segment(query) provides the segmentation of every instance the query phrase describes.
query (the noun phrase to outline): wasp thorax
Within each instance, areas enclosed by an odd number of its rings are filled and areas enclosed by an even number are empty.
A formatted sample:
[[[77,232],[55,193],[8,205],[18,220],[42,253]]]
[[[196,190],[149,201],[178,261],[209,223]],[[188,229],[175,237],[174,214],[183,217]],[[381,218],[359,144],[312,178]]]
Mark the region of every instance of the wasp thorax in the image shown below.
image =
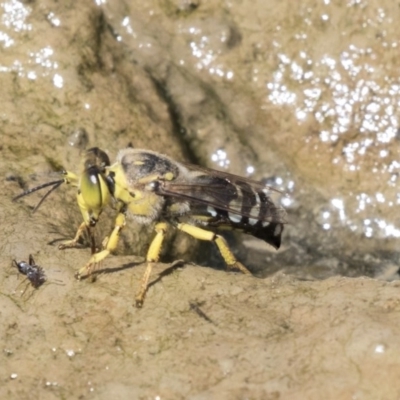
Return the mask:
[[[163,155],[151,151],[128,148],[119,152],[117,160],[120,164],[129,182],[141,182],[146,183],[153,179],[153,178],[160,179],[167,176],[168,180],[179,175],[179,169],[174,161]]]

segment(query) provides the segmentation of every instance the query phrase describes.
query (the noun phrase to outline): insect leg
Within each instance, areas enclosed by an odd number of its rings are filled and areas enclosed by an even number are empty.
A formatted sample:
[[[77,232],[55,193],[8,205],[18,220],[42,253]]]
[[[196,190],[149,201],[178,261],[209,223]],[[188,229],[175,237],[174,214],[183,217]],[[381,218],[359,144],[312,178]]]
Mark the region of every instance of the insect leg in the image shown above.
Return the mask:
[[[78,279],[90,274],[94,266],[106,258],[110,253],[116,249],[118,242],[120,233],[122,229],[126,223],[125,214],[121,212],[117,215],[114,228],[109,238],[106,243],[106,247],[101,251],[97,253],[93,254],[89,261],[85,266],[78,270],[75,276]]]
[[[90,241],[92,255],[96,252],[96,247],[94,235],[92,228],[94,228],[102,211],[103,205],[101,201],[102,197],[98,187],[93,188],[89,186],[89,190],[86,188],[87,195],[91,195],[90,199],[95,198],[94,206],[87,203],[87,199],[84,198],[82,190],[79,190],[77,196],[77,202],[83,218],[84,222],[79,226],[75,236],[72,240],[67,240],[60,244],[58,248],[62,250],[69,248],[74,248],[78,246],[78,242],[86,228]],[[72,178],[68,175],[69,178],[68,182],[72,182],[73,176]],[[66,172],[66,174],[70,174],[72,173]]]
[[[203,229],[189,224],[183,223],[179,223],[177,226],[178,229],[192,236],[197,239],[202,240],[210,241],[214,242],[217,246],[225,262],[229,268],[235,268],[246,274],[251,274],[249,270],[241,263],[237,260],[229,248],[227,243],[225,239],[221,236],[213,232],[209,231]]]
[[[153,263],[158,262],[163,242],[168,226],[166,222],[159,222],[155,227],[156,235],[150,245],[149,249],[147,253],[146,260],[147,264],[145,272],[142,278],[141,283],[140,289],[136,297],[136,306],[141,307],[147,290],[149,278],[151,274]]]
[[[32,254],[29,254],[29,264],[30,266],[34,266],[35,264],[34,258],[33,258]]]
[[[60,244],[58,247],[59,250],[63,250],[69,248],[73,248],[77,246],[78,241],[87,227],[85,222],[82,222],[80,226],[79,226],[75,236],[73,239],[66,241]],[[89,230],[88,228],[88,232],[90,232]],[[89,233],[90,235],[91,237],[91,233]]]

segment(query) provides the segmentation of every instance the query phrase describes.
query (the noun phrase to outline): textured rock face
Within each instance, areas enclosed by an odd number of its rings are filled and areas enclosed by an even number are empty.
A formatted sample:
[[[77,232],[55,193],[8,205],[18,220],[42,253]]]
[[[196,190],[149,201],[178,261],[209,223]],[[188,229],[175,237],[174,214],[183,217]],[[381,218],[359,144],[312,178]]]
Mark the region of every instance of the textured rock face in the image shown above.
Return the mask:
[[[81,220],[73,189],[61,188],[32,216],[28,207],[40,199],[34,195],[15,205],[9,200],[21,190],[54,179],[55,172],[63,168],[79,172],[83,148],[99,146],[114,159],[118,151],[130,144],[257,179],[263,179],[290,194],[281,200],[289,214],[282,249],[277,253],[252,237],[240,237],[232,244],[241,260],[261,277],[280,270],[304,279],[324,278],[338,274],[351,276],[368,275],[390,279],[398,275],[398,158],[399,82],[397,66],[399,5],[390,1],[350,1],[339,6],[330,2],[302,1],[296,8],[289,2],[269,1],[213,2],[184,0],[145,1],[23,1],[0,1],[0,175],[4,177],[0,201],[1,310],[4,332],[0,334],[4,360],[0,365],[5,384],[0,387],[1,398],[76,398],[80,396],[103,398],[229,398],[398,398],[398,286],[368,279],[332,278],[324,281],[300,282],[280,274],[264,280],[191,266],[158,281],[150,290],[142,312],[132,306],[144,266],[140,263],[150,240],[151,230],[127,223],[116,257],[109,257],[101,268],[117,272],[98,276],[96,283],[74,281],[73,274],[89,258],[89,249],[57,251],[56,241],[72,237]],[[10,260],[26,260],[31,252],[48,275],[48,282],[35,292],[18,280]],[[189,253],[194,243],[181,235],[173,246],[166,246],[165,258],[191,260]],[[105,212],[98,230],[98,241],[110,233],[114,212],[111,208]],[[209,248],[193,258],[209,266],[219,262]],[[160,264],[153,278],[166,267]]]
[[[42,173],[61,165],[67,168],[78,167],[79,151],[68,146],[68,137],[81,129],[88,133],[89,145],[103,147],[113,158],[118,150],[132,143],[136,148],[144,147],[258,179],[265,178],[292,196],[282,200],[290,212],[286,245],[277,257],[248,237],[239,249],[245,257],[252,250],[247,263],[262,275],[273,272],[274,268],[260,268],[266,258],[281,268],[288,265],[313,265],[307,273],[320,277],[338,273],[350,275],[387,275],[388,265],[397,259],[398,220],[396,213],[398,198],[397,126],[398,82],[396,64],[392,62],[397,44],[393,5],[357,2],[338,7],[328,2],[317,4],[311,1],[296,9],[278,3],[204,4],[200,2],[83,2],[78,9],[71,3],[55,4],[51,2],[25,3],[3,2],[1,79],[3,100],[0,128],[4,136],[2,151],[33,167],[26,173]]]

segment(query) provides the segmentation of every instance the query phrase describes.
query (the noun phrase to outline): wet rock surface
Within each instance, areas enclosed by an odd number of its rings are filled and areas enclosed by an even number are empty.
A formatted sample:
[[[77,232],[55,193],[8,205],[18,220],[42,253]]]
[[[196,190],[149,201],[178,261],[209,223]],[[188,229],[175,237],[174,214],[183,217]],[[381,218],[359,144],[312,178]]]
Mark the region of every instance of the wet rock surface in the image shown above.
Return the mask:
[[[399,316],[398,285],[365,277],[398,278],[398,125],[399,81],[396,61],[398,41],[398,5],[392,2],[350,1],[340,6],[308,0],[295,8],[288,2],[231,2],[177,1],[145,2],[103,1],[65,2],[12,0],[0,2],[0,85],[3,91],[0,112],[0,174],[4,186],[0,194],[1,332],[0,394],[2,398],[220,398],[292,399],[315,398],[397,399]],[[141,228],[129,220],[116,255],[106,259],[96,280],[75,281],[73,274],[89,259],[89,248],[58,251],[58,242],[72,237],[81,221],[73,189],[61,186],[35,214],[31,212],[41,195],[33,195],[13,204],[11,198],[26,189],[57,178],[62,167],[79,173],[83,149],[99,145],[114,159],[119,149],[131,145],[163,152],[173,157],[259,179],[290,193],[281,199],[289,214],[280,252],[249,236],[227,236],[237,255],[259,278],[186,264],[167,275],[160,275],[171,264],[158,264],[142,311],[132,305],[144,269],[143,258],[151,238],[151,228]],[[163,255],[163,260],[183,259],[220,267],[219,257],[207,244],[193,256],[194,241],[173,233]],[[36,291],[19,276],[11,260],[27,260],[30,253],[45,270],[48,281]],[[106,210],[97,229],[97,241],[109,234],[115,211]]]

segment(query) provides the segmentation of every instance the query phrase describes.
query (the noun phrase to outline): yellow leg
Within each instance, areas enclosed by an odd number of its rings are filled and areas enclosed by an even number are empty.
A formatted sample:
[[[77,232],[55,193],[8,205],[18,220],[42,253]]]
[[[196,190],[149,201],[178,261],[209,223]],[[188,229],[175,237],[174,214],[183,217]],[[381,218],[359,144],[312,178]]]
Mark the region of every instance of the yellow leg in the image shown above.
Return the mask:
[[[78,270],[75,276],[79,279],[90,274],[92,271],[94,266],[106,258],[110,253],[116,249],[118,242],[120,233],[122,229],[125,225],[125,216],[123,213],[119,213],[116,218],[115,225],[113,230],[109,238],[106,242],[106,246],[103,250],[98,253],[93,254],[89,261],[85,266]]]
[[[107,246],[109,238],[107,235],[103,240],[102,243],[102,249],[105,249]]]
[[[69,248],[74,248],[78,246],[78,242],[84,231],[86,229],[90,238],[91,252],[93,255],[96,251],[96,248],[94,236],[92,229],[95,225],[100,214],[102,209],[98,210],[94,213],[88,206],[85,201],[82,195],[82,191],[77,194],[77,202],[81,212],[84,222],[81,223],[74,238],[71,240],[65,241],[59,245],[58,249],[63,250]],[[77,186],[78,177],[74,174],[70,172],[66,171],[65,173],[66,177],[64,179],[67,184],[72,184],[73,186]]]
[[[64,180],[66,184],[70,184],[73,186],[78,186],[79,182],[79,177],[74,173],[69,171],[65,171],[63,172],[64,178]]]
[[[79,239],[83,234],[83,233],[87,227],[85,223],[86,222],[82,222],[80,226],[79,226],[75,236],[72,240],[65,241],[58,246],[59,249],[62,250],[69,248],[72,248],[77,247]],[[88,227],[88,232],[91,237],[92,235],[92,234]]]
[[[168,227],[167,223],[161,222],[155,226],[156,235],[153,240],[151,244],[147,253],[146,260],[147,266],[144,274],[142,278],[141,283],[140,289],[136,297],[136,306],[141,308],[147,290],[148,284],[152,269],[154,263],[158,261],[166,231]]]
[[[237,260],[229,248],[227,243],[225,239],[221,236],[210,231],[185,223],[181,223],[176,227],[180,230],[192,236],[197,239],[201,240],[212,241],[216,244],[224,260],[229,268],[235,268],[246,274],[251,274],[249,270],[241,263]]]

